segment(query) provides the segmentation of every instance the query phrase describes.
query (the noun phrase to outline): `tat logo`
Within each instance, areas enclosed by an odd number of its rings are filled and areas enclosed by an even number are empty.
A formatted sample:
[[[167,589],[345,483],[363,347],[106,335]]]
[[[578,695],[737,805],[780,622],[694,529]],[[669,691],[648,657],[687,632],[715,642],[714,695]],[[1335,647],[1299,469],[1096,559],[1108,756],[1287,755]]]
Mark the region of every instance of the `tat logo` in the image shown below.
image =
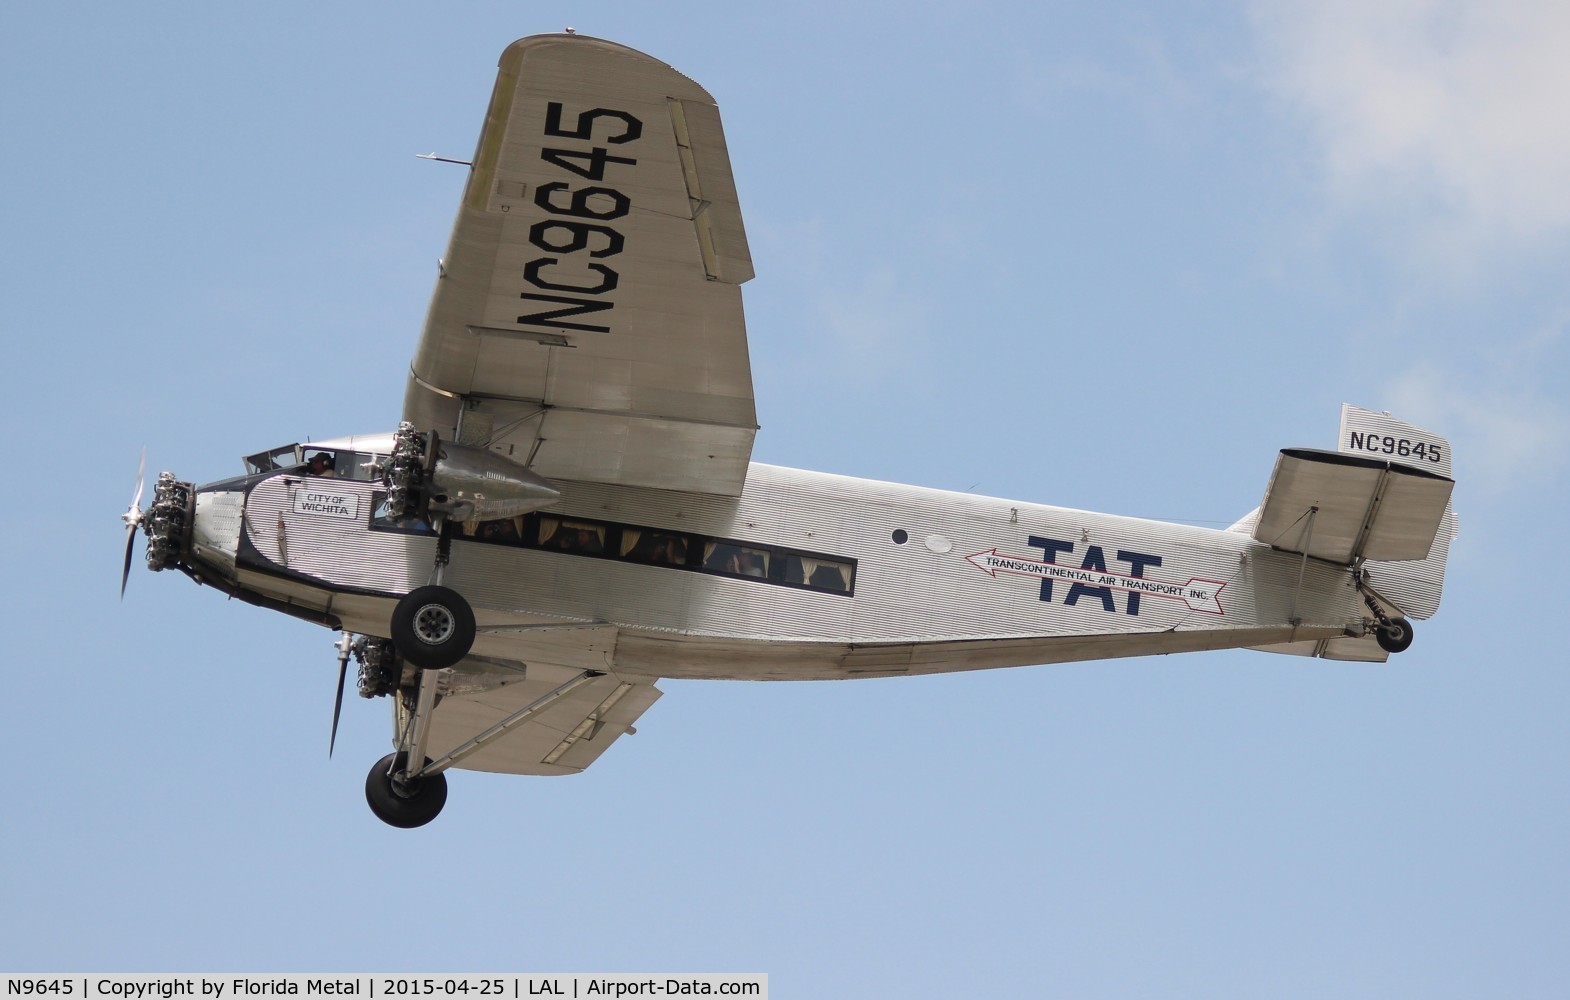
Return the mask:
[[[1055,597],[1054,583],[1063,582],[1069,584],[1062,592],[1061,604],[1074,607],[1082,600],[1098,602],[1106,613],[1118,613],[1119,607],[1113,591],[1124,593],[1122,613],[1136,616],[1140,614],[1142,595],[1148,595],[1183,601],[1192,610],[1219,615],[1224,613],[1218,595],[1226,583],[1193,578],[1182,584],[1166,582],[1145,577],[1146,569],[1163,565],[1161,556],[1117,549],[1114,560],[1127,566],[1127,572],[1109,572],[1103,546],[1088,544],[1077,567],[1055,561],[1060,556],[1072,556],[1077,546],[1072,542],[1030,535],[1027,544],[1044,550],[1045,560],[1037,560],[1001,554],[995,549],[967,556],[967,560],[994,578],[1001,572],[1041,578],[1040,601],[1052,603]]]

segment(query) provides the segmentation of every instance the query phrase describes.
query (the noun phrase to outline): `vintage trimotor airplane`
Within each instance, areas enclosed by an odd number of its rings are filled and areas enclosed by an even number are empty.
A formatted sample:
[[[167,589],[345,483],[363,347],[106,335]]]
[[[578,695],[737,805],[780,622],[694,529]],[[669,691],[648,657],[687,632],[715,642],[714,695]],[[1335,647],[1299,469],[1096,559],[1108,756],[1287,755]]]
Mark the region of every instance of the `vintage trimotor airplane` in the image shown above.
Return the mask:
[[[334,739],[349,659],[358,661],[360,695],[391,697],[394,749],[371,769],[365,789],[373,813],[394,827],[422,826],[444,806],[447,767],[543,776],[585,769],[655,702],[659,677],[793,680],[891,676],[1236,647],[1376,662],[1412,643],[1411,621],[1436,613],[1454,522],[1449,442],[1383,414],[1344,405],[1337,451],[1282,450],[1259,508],[1225,531],[751,464],[756,423],[739,285],[754,276],[716,105],[707,91],[665,64],[621,45],[570,33],[525,38],[507,47],[408,382],[398,431],[283,447],[247,457],[243,476],[198,487],[161,473],[150,508],[127,511],[126,572],[138,527],[152,570],[173,568],[228,595],[341,631]]]

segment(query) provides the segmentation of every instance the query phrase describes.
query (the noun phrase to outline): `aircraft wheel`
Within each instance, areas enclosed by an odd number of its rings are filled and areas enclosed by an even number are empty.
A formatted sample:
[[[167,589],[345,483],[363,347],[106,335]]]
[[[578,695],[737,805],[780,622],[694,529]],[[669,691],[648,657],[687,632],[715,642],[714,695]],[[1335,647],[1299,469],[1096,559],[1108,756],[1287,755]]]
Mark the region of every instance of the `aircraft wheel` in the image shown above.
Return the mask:
[[[407,753],[401,751],[384,757],[373,766],[366,779],[366,798],[371,809],[378,819],[394,827],[408,829],[426,825],[439,814],[447,799],[447,786],[444,774],[436,774],[412,782],[402,779],[406,771]]]
[[[424,669],[441,669],[456,664],[469,652],[476,634],[475,617],[467,601],[455,591],[441,586],[424,586],[412,591],[398,602],[391,619],[391,637],[398,650],[409,663]]]
[[[1405,651],[1412,644],[1414,637],[1413,627],[1407,619],[1399,617],[1390,620],[1388,624],[1376,629],[1376,640],[1382,649],[1389,653],[1399,653]]]

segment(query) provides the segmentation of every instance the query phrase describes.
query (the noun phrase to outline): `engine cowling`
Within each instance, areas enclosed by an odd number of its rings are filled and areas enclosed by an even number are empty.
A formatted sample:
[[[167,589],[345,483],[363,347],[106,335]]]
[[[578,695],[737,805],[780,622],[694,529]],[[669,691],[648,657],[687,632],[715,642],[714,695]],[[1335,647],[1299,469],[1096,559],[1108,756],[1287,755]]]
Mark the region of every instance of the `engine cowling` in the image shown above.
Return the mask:
[[[516,516],[555,504],[561,495],[552,483],[520,464],[489,450],[437,440],[435,433],[420,433],[407,423],[400,426],[384,478],[389,488],[389,509],[398,516],[440,516],[459,521],[497,519]]]

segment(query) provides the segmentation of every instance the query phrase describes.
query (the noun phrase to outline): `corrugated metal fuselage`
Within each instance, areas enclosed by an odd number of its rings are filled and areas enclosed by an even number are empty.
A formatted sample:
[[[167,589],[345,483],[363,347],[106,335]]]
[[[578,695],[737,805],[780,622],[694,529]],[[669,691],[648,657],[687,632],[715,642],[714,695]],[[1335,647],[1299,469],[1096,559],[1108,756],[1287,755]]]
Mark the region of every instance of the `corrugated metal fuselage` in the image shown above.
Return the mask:
[[[563,499],[547,513],[811,553],[855,563],[851,593],[827,592],[732,576],[455,537],[442,581],[468,598],[482,627],[472,655],[580,666],[653,677],[787,680],[914,674],[1324,639],[1362,631],[1362,605],[1347,568],[1275,551],[1244,534],[753,464],[740,498],[580,483],[559,483]],[[431,581],[438,546],[434,536],[371,529],[379,484],[281,473],[247,484],[233,580],[240,589],[327,613],[352,631],[384,636],[396,597]],[[325,504],[306,498],[312,491],[338,498]]]

